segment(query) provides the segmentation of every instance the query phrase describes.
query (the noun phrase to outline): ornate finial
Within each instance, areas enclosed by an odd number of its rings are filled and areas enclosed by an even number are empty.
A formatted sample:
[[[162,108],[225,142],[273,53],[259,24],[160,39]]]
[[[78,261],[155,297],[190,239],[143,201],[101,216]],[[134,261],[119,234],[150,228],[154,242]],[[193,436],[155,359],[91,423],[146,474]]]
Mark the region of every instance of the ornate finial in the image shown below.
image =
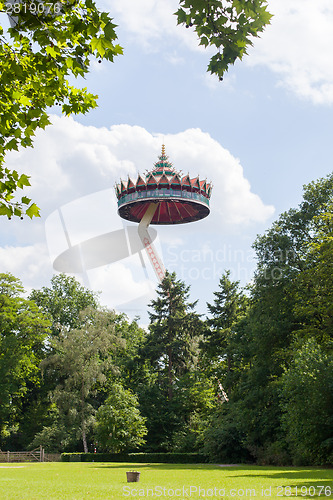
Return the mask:
[[[163,156],[167,155],[165,153],[165,146],[166,145],[162,144],[162,150],[161,155]]]

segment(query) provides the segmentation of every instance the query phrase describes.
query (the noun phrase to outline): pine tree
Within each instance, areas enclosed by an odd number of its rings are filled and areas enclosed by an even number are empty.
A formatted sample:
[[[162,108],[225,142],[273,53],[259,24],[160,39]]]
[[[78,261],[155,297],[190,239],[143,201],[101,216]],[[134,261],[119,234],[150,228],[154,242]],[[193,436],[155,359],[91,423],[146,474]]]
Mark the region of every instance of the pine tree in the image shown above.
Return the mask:
[[[239,281],[230,281],[230,271],[228,270],[222,276],[219,282],[219,291],[214,292],[215,298],[213,304],[207,303],[208,310],[212,317],[207,322],[209,327],[205,332],[204,350],[210,358],[217,359],[226,358],[227,362],[227,371],[230,372],[232,361],[232,343],[236,333],[235,328],[240,318],[244,314],[246,307],[247,299],[243,292],[239,290]]]
[[[171,401],[173,397],[173,390],[176,378],[190,370],[196,363],[199,336],[202,325],[198,314],[193,311],[198,301],[192,303],[188,302],[189,294],[189,287],[183,282],[176,279],[176,274],[167,272],[162,282],[158,287],[157,293],[158,297],[149,304],[152,310],[149,314],[150,320],[148,341],[145,347],[145,353],[155,368],[164,375],[167,387],[168,400]]]

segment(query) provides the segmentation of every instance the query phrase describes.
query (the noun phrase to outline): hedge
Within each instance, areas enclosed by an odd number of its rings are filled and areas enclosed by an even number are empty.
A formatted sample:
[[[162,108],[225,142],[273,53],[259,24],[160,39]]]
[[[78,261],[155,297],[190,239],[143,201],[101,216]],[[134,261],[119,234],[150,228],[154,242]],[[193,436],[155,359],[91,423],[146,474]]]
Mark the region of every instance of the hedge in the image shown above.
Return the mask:
[[[183,464],[208,463],[208,457],[202,454],[196,453],[120,453],[116,454],[110,453],[62,453],[61,458],[63,462],[120,462],[145,463],[174,463]]]

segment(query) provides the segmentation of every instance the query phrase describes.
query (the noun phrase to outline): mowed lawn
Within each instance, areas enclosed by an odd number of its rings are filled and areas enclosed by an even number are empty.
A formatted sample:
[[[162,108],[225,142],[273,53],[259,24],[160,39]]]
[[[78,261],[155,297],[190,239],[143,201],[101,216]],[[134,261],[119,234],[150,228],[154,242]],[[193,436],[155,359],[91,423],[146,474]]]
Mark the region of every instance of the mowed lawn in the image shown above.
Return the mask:
[[[27,463],[23,464],[0,464],[0,500],[24,500],[61,500],[65,499],[78,500],[119,500],[128,498],[179,499],[213,499],[232,498],[236,499],[249,498],[268,498],[272,499],[287,498],[333,498],[333,469],[276,467],[196,465],[105,463]],[[141,474],[139,483],[127,483],[126,474],[128,470],[138,470]]]

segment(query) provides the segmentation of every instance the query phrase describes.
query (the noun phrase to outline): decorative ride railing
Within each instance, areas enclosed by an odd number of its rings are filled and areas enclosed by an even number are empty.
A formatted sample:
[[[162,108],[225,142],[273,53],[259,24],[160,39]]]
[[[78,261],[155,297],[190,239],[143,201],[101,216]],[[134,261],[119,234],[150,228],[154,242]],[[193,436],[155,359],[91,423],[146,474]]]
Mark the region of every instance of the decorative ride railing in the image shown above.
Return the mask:
[[[163,188],[156,190],[150,190],[136,191],[132,193],[127,194],[121,197],[118,202],[118,207],[119,207],[126,203],[137,200],[144,199],[165,198],[192,200],[198,201],[205,204],[209,206],[209,199],[202,194],[201,193],[183,190],[177,190],[169,188]]]

